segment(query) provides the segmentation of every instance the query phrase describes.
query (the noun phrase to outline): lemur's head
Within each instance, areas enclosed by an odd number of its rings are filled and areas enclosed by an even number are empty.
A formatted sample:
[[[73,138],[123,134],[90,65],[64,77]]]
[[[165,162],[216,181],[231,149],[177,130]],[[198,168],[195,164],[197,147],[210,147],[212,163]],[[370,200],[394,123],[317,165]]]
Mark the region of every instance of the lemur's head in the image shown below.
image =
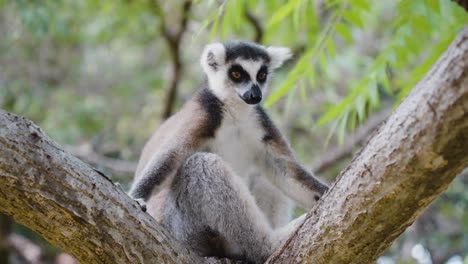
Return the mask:
[[[206,46],[201,57],[201,64],[208,78],[210,89],[222,100],[234,98],[237,100],[241,99],[248,104],[258,104],[262,99],[262,94],[265,92],[274,70],[280,67],[283,63],[292,56],[289,48],[279,47],[266,47],[247,42],[235,41],[236,42],[218,43],[213,43]]]

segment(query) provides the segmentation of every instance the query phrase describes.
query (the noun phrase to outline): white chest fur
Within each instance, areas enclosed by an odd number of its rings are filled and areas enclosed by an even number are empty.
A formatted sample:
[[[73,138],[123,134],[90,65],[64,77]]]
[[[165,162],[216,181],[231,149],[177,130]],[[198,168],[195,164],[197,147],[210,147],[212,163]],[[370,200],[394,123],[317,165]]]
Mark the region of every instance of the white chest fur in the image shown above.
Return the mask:
[[[255,155],[258,155],[257,150],[263,136],[263,131],[259,126],[253,109],[243,115],[235,116],[228,112],[225,113],[222,124],[216,133],[216,137],[209,145],[211,152],[218,154],[227,163],[233,168],[237,175],[245,179],[246,179],[255,166]]]

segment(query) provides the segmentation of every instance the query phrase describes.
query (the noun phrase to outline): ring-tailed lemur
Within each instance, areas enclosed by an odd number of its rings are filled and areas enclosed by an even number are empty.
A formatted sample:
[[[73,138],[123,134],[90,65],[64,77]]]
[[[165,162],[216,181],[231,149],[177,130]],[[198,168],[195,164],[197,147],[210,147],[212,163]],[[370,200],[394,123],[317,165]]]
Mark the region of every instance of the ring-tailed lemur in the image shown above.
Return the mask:
[[[306,209],[310,209],[328,188],[298,163],[285,139],[259,104],[275,69],[279,68],[291,56],[290,49],[281,47],[266,47],[251,43],[239,42],[215,43],[206,46],[201,57],[201,64],[207,77],[206,85],[174,115],[164,122],[156,131],[143,149],[130,195],[147,208],[148,212],[174,235],[177,239],[202,255],[234,258],[260,263],[268,257],[283,239],[287,238],[301,220],[297,219],[288,224],[291,214],[290,198]]]

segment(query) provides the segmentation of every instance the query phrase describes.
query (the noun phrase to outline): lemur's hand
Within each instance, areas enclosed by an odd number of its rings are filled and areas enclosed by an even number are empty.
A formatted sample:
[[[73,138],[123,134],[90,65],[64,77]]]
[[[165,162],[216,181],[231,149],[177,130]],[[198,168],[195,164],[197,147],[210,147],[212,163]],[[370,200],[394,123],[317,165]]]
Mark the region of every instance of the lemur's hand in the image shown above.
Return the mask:
[[[142,198],[133,198],[134,201],[136,201],[144,213],[145,212],[147,211],[147,208],[145,200]]]

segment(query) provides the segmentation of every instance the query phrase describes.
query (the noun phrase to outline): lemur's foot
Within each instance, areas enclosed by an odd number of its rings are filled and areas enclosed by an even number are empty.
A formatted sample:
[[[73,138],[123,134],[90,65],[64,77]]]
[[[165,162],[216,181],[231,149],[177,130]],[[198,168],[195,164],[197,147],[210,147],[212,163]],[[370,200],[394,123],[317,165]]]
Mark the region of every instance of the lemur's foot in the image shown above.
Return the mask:
[[[147,210],[147,208],[145,200],[141,198],[138,198],[134,199],[139,205],[142,210],[142,211],[146,212]]]

